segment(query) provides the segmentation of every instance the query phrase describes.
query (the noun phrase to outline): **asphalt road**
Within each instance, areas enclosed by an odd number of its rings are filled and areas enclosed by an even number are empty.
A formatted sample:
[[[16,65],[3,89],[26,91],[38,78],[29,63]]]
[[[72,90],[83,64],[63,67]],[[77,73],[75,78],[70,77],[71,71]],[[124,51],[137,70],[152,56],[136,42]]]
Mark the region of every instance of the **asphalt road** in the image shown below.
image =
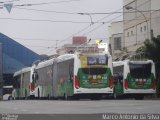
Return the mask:
[[[106,119],[112,120],[110,119],[112,118],[107,118],[109,114],[113,114],[111,113],[118,114],[146,114],[142,120],[144,120],[149,119],[146,117],[151,117],[147,115],[150,114],[159,114],[159,116],[158,117],[154,116],[153,120],[159,120],[160,118],[160,100],[96,100],[98,101],[88,100],[69,101],[57,100],[14,100],[12,101],[0,101],[0,109],[1,117],[0,115],[1,120],[53,120],[53,118],[56,120],[103,120],[104,115],[108,114],[107,115]],[[114,116],[113,117],[113,119],[117,119]],[[5,119],[9,117],[11,119]],[[139,120],[140,118],[135,119]],[[125,120],[124,117],[123,120]]]
[[[105,113],[160,113],[160,100],[99,100],[95,101],[87,100],[71,101],[55,100],[15,100],[11,101],[0,101],[0,113],[4,113],[23,114],[86,114]]]

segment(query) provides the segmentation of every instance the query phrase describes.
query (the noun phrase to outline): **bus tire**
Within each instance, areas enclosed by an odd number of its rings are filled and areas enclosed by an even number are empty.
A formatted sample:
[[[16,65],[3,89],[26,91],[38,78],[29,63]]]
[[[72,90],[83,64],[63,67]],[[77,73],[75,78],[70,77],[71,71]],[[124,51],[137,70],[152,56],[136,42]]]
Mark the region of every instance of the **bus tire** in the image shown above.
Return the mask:
[[[11,95],[10,97],[9,95],[8,100],[14,100],[14,99]]]

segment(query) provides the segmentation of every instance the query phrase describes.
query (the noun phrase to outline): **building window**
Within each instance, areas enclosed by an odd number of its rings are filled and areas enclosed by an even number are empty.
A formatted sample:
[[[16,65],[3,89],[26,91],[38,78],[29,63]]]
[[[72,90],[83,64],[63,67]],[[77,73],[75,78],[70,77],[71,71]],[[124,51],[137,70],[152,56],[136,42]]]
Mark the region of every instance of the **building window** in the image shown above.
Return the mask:
[[[129,37],[129,32],[127,32],[127,37]]]
[[[147,26],[144,26],[144,30],[145,32],[147,28],[145,27]]]
[[[115,37],[114,40],[114,50],[121,50],[121,37]]]
[[[133,36],[133,31],[131,31],[131,35]]]
[[[140,28],[140,32],[142,32],[143,31],[141,26]]]

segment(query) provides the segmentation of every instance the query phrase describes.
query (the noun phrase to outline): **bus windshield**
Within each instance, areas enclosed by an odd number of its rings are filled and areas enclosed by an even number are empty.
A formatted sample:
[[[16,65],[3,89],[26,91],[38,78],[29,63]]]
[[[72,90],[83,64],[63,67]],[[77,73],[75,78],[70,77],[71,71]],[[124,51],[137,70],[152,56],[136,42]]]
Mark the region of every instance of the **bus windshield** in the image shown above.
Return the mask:
[[[83,73],[86,74],[92,75],[96,75],[105,74],[107,72],[107,68],[81,68]]]
[[[88,56],[87,59],[87,65],[91,66],[92,65],[107,65],[108,63],[108,56],[106,55],[100,55],[96,56]]]
[[[130,73],[133,78],[146,78],[150,77],[151,73],[151,63],[145,64],[139,64],[129,63]]]

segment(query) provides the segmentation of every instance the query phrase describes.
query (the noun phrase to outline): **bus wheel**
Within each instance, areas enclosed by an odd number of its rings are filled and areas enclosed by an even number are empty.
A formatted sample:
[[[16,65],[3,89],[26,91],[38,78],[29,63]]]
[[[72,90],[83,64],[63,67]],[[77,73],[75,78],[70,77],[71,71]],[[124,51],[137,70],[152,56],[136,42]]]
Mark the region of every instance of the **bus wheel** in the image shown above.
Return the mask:
[[[10,97],[9,95],[8,100],[14,100],[14,99],[11,95]]]

